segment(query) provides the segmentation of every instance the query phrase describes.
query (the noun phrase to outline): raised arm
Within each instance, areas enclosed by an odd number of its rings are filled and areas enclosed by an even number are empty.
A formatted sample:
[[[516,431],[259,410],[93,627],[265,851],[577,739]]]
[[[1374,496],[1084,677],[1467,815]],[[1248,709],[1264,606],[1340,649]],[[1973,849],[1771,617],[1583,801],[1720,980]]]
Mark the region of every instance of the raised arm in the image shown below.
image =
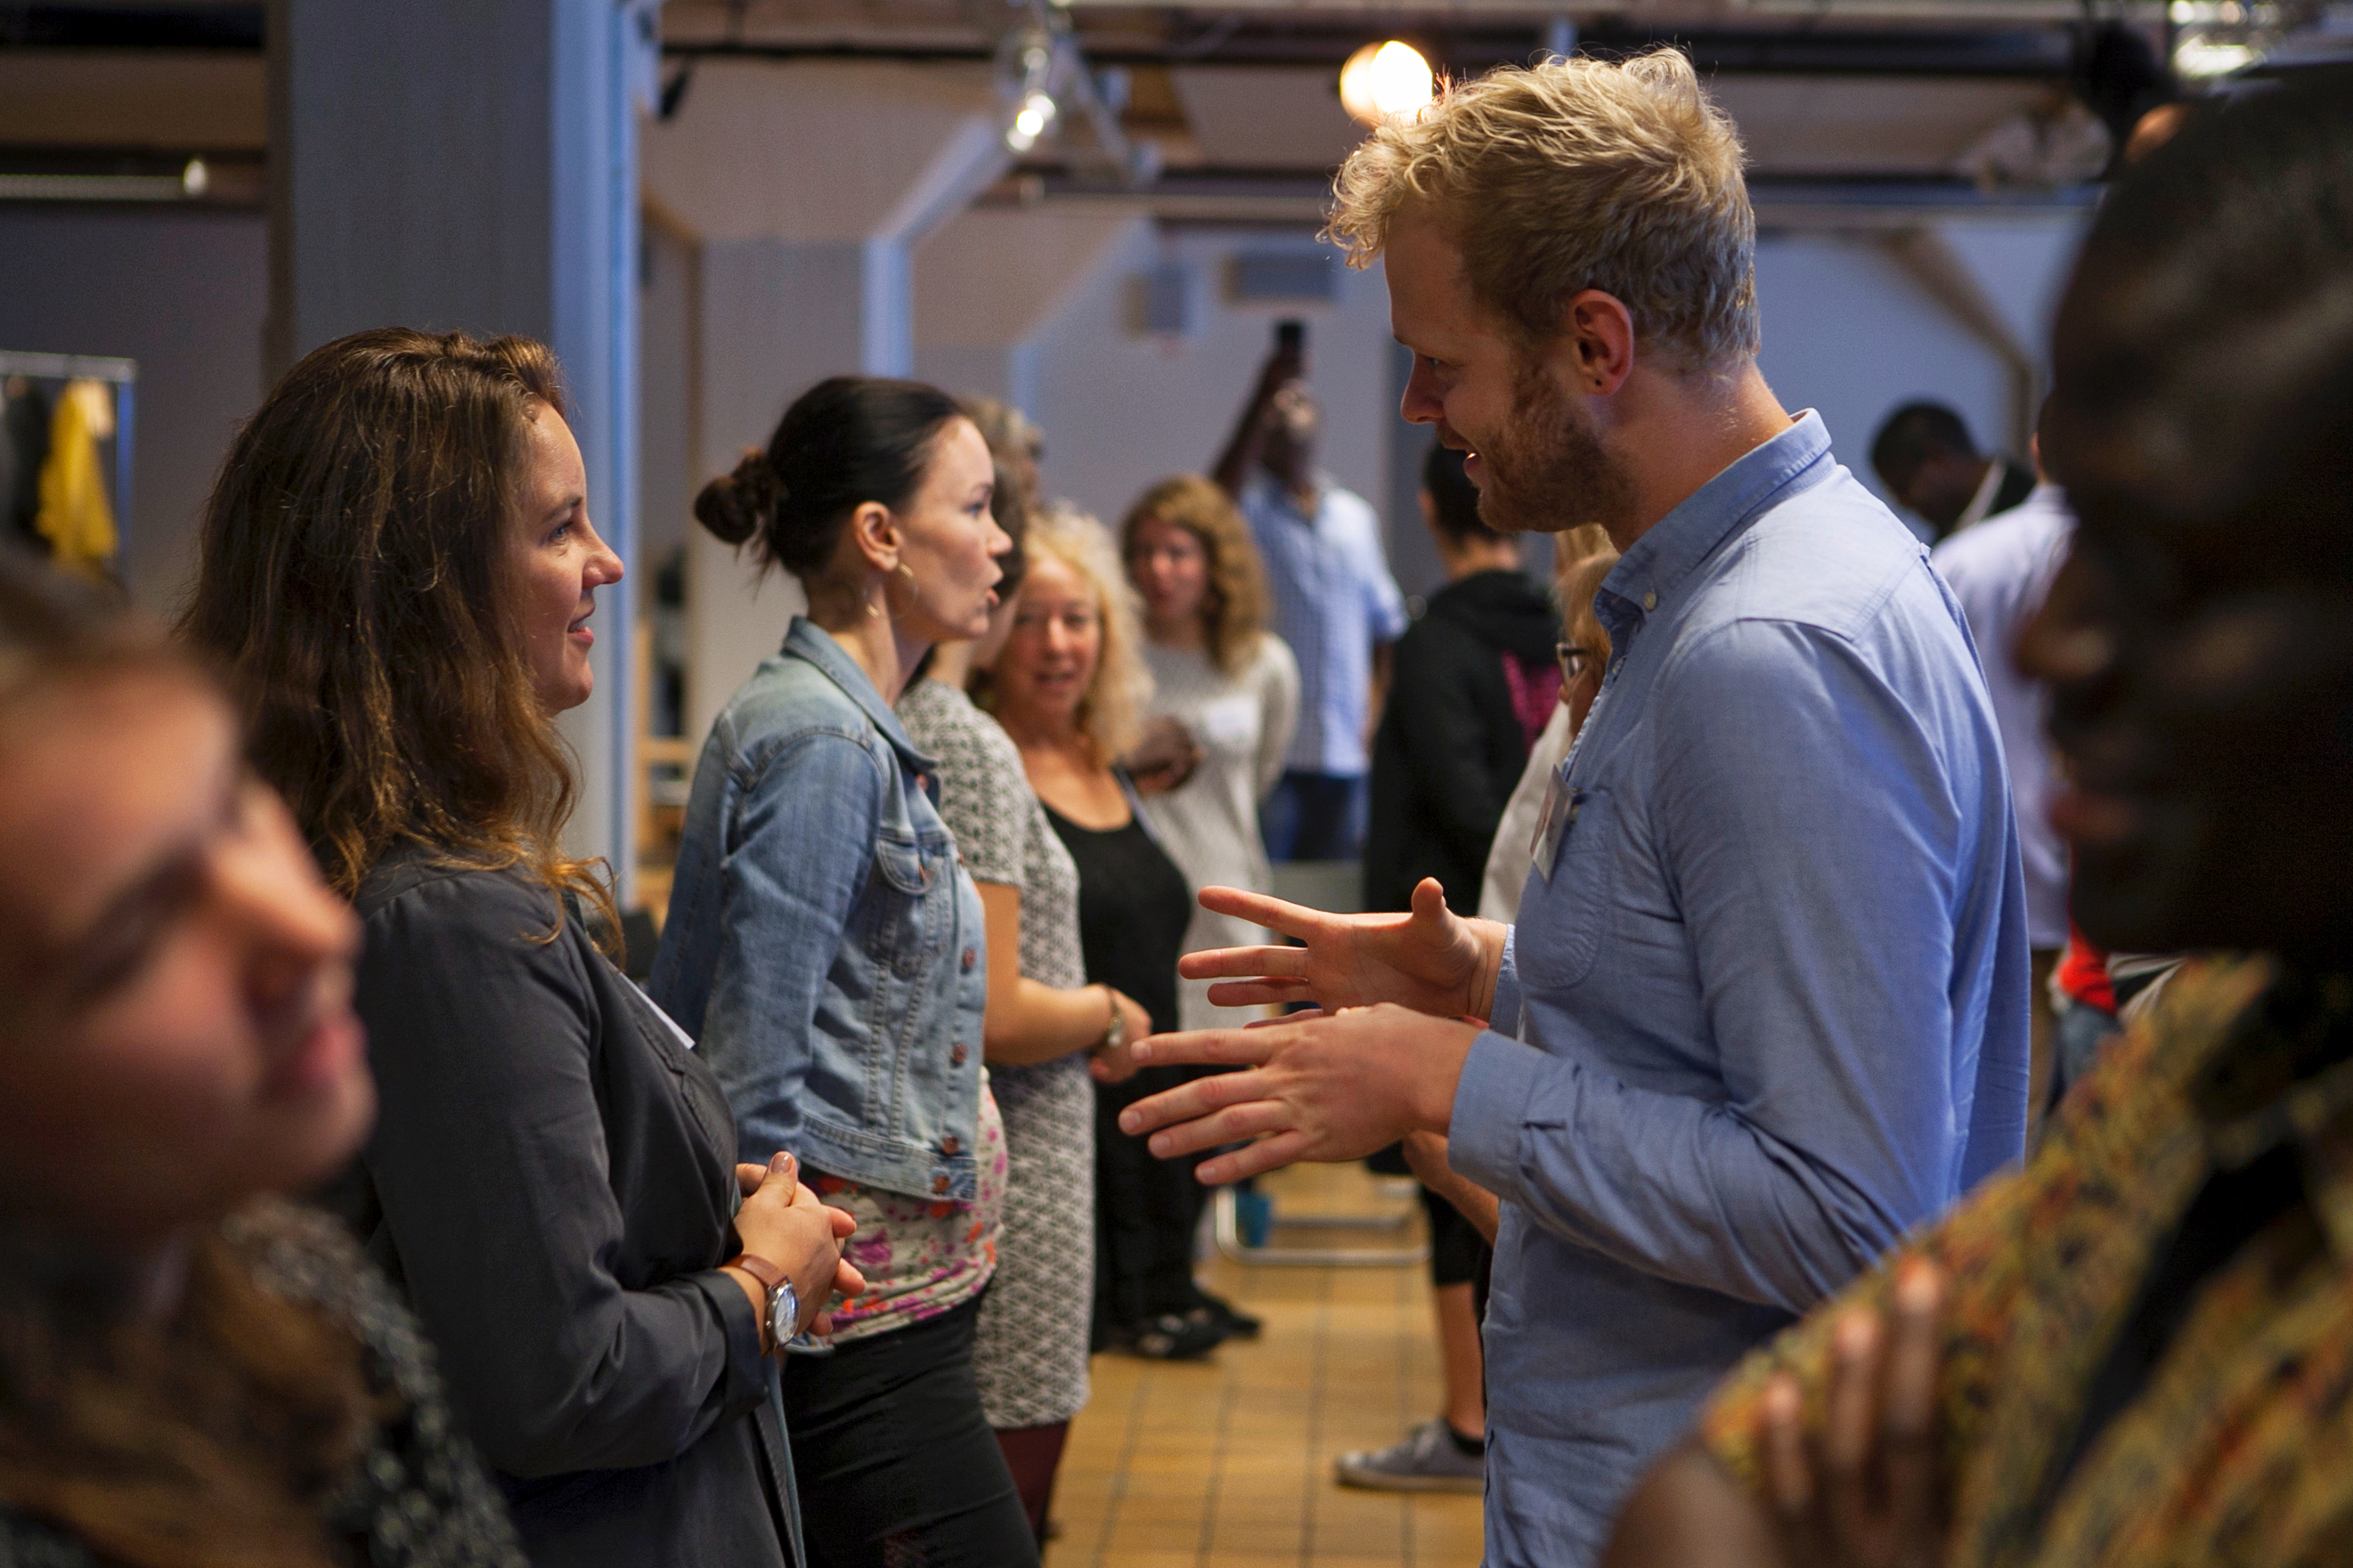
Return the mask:
[[[1279,348],[1270,355],[1228,441],[1212,468],[1211,477],[1231,497],[1238,499],[1258,457],[1268,417],[1277,394],[1286,384],[1306,374],[1303,353]]]

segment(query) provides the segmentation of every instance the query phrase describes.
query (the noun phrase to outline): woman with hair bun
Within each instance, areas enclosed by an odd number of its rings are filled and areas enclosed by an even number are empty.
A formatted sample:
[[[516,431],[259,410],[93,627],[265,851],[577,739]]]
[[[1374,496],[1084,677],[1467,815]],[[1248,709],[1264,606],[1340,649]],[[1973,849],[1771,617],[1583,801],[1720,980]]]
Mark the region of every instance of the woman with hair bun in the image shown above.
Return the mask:
[[[849,1255],[868,1278],[866,1293],[836,1311],[829,1353],[792,1360],[784,1399],[813,1560],[830,1568],[916,1562],[940,1566],[1036,1563],[1038,1551],[1018,1492],[984,1414],[971,1368],[976,1320],[993,1271],[1008,1167],[1002,1126],[984,1068],[987,949],[983,905],[930,793],[934,763],[911,742],[891,706],[932,646],[985,631],[1010,540],[992,518],[993,462],[981,434],[951,397],[913,382],[837,376],[795,401],[766,447],[705,488],[695,506],[703,527],[799,579],[810,607],[717,717],[697,766],[668,919],[650,984],[657,999],[697,1035],[728,1093],[746,1155],[797,1154],[820,1194],[858,1219]]]

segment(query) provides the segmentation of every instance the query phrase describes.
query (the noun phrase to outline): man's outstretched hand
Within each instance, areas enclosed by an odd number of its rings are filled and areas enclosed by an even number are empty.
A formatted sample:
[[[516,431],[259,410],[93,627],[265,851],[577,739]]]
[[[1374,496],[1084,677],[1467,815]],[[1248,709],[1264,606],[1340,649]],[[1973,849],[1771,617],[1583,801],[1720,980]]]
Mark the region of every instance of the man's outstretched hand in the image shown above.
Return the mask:
[[[1140,1065],[1240,1065],[1248,1070],[1201,1079],[1136,1102],[1121,1113],[1120,1129],[1130,1136],[1148,1134],[1151,1153],[1166,1159],[1249,1139],[1245,1147],[1201,1163],[1196,1173],[1204,1184],[1224,1184],[1300,1161],[1334,1162],[1363,1158],[1418,1129],[1441,1131],[1447,1126],[1462,1065],[1479,1031],[1476,1026],[1385,1004],[1264,1023],[1246,1028],[1156,1036],[1134,1047]]]
[[[1305,944],[1209,950],[1182,957],[1178,972],[1187,978],[1218,980],[1208,991],[1211,1003],[1229,1006],[1313,1002],[1329,1013],[1388,1003],[1445,1019],[1489,1016],[1503,954],[1505,928],[1492,921],[1461,919],[1447,910],[1440,884],[1427,878],[1415,889],[1411,914],[1333,914],[1237,889],[1210,886],[1198,895],[1203,908],[1249,920]]]

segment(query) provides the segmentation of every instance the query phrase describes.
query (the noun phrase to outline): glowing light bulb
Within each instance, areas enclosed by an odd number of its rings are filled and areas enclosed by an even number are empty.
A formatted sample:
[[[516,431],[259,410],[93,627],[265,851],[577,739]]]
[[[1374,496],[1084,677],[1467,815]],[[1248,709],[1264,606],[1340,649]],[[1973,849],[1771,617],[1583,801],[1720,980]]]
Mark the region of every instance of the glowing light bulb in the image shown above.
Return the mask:
[[[1367,45],[1352,55],[1341,71],[1339,90],[1344,107],[1354,119],[1369,126],[1392,119],[1414,117],[1433,100],[1435,83],[1430,66],[1420,53],[1407,43],[1392,40],[1376,45]]]
[[[1054,100],[1044,92],[1033,91],[1023,101],[1005,136],[1008,146],[1016,153],[1026,153],[1033,146],[1059,112]]]

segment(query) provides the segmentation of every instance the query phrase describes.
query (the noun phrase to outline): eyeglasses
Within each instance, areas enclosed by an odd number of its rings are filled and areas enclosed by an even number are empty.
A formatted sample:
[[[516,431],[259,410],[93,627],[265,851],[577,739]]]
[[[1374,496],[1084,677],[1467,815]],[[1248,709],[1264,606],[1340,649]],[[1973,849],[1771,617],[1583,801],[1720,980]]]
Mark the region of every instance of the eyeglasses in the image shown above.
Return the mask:
[[[1565,641],[1556,644],[1556,653],[1565,685],[1573,685],[1591,667],[1597,656],[1594,651],[1579,645]]]

